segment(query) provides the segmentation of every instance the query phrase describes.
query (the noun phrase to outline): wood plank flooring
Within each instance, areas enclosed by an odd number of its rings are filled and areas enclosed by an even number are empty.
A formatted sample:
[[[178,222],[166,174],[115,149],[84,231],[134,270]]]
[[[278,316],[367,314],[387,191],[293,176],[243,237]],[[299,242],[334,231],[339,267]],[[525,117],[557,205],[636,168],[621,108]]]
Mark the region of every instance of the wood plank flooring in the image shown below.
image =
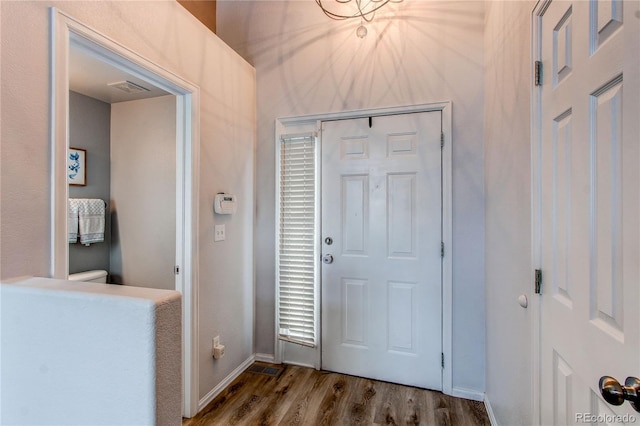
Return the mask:
[[[490,425],[483,403],[451,397],[438,392],[295,366],[287,365],[272,366],[258,363],[254,367],[273,367],[281,370],[274,376],[248,370],[243,373],[195,417],[183,420],[182,426],[227,425],[422,425],[464,426]]]

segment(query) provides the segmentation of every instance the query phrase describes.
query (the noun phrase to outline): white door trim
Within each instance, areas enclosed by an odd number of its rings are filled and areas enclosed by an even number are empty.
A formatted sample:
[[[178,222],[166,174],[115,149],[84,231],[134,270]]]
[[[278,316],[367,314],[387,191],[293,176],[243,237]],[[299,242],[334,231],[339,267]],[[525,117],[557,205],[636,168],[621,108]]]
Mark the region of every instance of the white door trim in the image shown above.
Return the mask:
[[[198,265],[197,214],[199,175],[199,87],[144,58],[124,46],[89,27],[56,8],[51,8],[51,115],[50,120],[51,148],[51,252],[50,275],[55,278],[68,279],[67,209],[68,187],[66,176],[66,164],[68,137],[69,52],[71,47],[84,49],[109,64],[131,73],[176,96],[177,100],[177,116],[176,167],[177,171],[176,200],[176,260],[182,271],[176,275],[176,290],[183,294],[183,416],[190,417],[197,413],[199,388],[198,382],[197,277]]]
[[[532,205],[531,218],[531,261],[530,288],[534,289],[534,271],[541,268],[541,234],[542,230],[541,223],[541,162],[542,126],[541,103],[542,87],[534,84],[534,64],[541,59],[541,16],[550,4],[552,0],[539,0],[532,11],[531,26],[532,35],[531,64],[531,133],[531,201]],[[533,424],[540,425],[541,419],[540,390],[541,368],[540,348],[541,330],[540,326],[541,316],[541,300],[539,295],[533,294],[531,300],[532,319],[531,323],[532,373],[532,399],[531,404]]]
[[[442,112],[442,128],[444,135],[444,146],[442,152],[442,219],[443,241],[445,245],[445,254],[443,259],[442,282],[442,349],[445,361],[443,371],[443,393],[452,395],[452,320],[452,271],[453,267],[452,256],[453,250],[452,239],[452,105],[451,101],[416,105],[366,109],[291,117],[277,118],[275,128],[275,140],[279,142],[281,134],[309,131],[317,131],[320,122],[325,121],[412,113],[438,111]],[[276,362],[282,362],[282,343],[276,336],[274,345]],[[319,363],[321,350],[318,345],[316,358]],[[320,368],[318,363],[315,367]]]

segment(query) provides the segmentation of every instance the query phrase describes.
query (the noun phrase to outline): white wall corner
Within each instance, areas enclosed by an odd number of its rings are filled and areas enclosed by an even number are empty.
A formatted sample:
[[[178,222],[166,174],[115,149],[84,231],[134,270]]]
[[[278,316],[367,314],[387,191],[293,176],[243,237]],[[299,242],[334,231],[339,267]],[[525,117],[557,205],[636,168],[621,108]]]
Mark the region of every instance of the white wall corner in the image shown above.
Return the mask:
[[[256,359],[256,355],[251,355],[241,364],[235,369],[224,379],[219,383],[208,393],[199,401],[198,408],[198,413],[204,408],[223,391],[241,374],[250,366],[251,366]]]
[[[498,426],[498,423],[490,403],[488,396],[485,393],[484,399],[484,403],[487,414],[489,418],[490,424],[493,426]]]

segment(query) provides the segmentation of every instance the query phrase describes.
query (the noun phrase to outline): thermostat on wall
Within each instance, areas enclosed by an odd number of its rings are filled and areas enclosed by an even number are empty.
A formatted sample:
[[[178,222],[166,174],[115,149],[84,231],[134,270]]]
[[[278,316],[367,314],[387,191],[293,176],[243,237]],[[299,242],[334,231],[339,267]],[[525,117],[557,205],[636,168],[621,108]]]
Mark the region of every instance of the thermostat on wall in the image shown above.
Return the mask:
[[[219,193],[215,195],[214,204],[214,209],[215,213],[220,214],[232,214],[236,213],[237,207],[236,196],[232,194],[223,193]]]

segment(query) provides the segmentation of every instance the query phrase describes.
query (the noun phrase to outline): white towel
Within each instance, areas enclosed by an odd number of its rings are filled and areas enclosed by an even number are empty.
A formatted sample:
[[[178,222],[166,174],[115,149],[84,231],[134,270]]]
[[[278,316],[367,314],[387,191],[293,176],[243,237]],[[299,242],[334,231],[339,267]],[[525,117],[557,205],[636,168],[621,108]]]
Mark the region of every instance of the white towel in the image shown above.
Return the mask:
[[[68,243],[76,243],[78,239],[79,220],[78,217],[79,204],[76,199],[68,199]]]
[[[104,241],[105,215],[105,202],[100,199],[77,199],[79,205],[78,212],[78,216],[80,243],[87,245]]]

